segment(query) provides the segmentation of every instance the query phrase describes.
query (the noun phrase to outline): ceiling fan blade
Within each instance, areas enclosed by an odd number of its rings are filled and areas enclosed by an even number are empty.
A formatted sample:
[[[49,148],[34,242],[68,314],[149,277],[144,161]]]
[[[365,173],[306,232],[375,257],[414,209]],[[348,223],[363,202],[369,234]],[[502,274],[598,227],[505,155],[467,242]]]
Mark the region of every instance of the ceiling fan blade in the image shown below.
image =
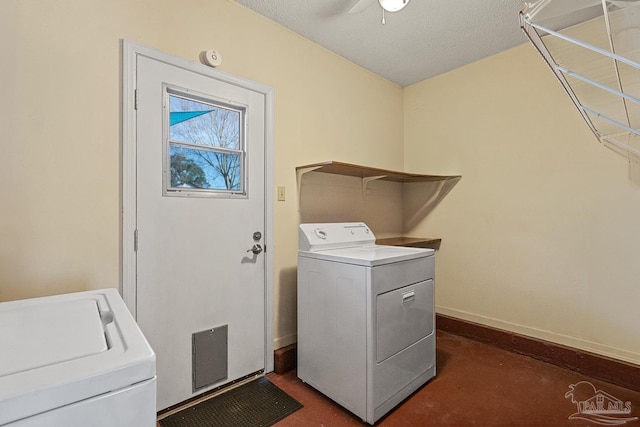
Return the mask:
[[[349,9],[348,13],[352,14],[359,13],[363,11],[376,1],[374,0],[359,0]]]

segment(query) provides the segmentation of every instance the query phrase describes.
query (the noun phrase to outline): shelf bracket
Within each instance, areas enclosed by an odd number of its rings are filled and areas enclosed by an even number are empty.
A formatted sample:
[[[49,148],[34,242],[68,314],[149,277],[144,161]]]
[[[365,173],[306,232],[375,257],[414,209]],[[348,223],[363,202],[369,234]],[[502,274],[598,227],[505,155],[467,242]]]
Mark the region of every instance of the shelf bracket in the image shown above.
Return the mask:
[[[297,195],[298,205],[298,211],[300,210],[301,190],[301,184],[302,176],[307,173],[321,168],[323,166],[311,166],[313,167],[301,168],[297,169],[296,172]]]
[[[367,188],[369,182],[372,181],[385,178],[388,175],[382,175],[378,176],[368,177],[362,178],[362,187],[363,197],[365,197]]]

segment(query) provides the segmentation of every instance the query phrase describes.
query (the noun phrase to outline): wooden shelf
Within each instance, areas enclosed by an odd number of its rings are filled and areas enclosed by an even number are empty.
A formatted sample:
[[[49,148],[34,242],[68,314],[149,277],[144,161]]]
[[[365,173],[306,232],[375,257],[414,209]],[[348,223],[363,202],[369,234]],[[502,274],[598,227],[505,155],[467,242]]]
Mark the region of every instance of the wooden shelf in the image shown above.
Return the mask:
[[[425,238],[403,237],[392,237],[394,238],[376,239],[376,244],[381,245],[396,246],[400,246],[422,248],[428,248],[436,250],[440,249],[441,239],[439,238]]]
[[[417,206],[421,208],[427,207],[422,214],[425,215],[439,203],[461,178],[461,175],[435,175],[415,174],[370,167],[334,161],[320,162],[296,167],[296,172],[298,196],[298,200],[301,200],[301,194],[302,178],[306,173],[315,172],[353,177],[362,179],[362,198],[366,197],[369,183],[376,180],[396,182],[403,184],[408,183],[434,183],[434,185],[425,187],[424,205]],[[436,250],[440,249],[441,239],[436,238],[395,237],[393,238],[377,239],[376,243],[381,245],[414,247],[418,248],[428,248]]]
[[[300,175],[310,171],[356,177],[364,179],[377,179],[398,182],[423,182],[453,180],[461,179],[461,175],[446,176],[415,174],[408,173],[369,167],[334,161],[328,161],[326,162],[318,163],[296,167],[296,171]]]

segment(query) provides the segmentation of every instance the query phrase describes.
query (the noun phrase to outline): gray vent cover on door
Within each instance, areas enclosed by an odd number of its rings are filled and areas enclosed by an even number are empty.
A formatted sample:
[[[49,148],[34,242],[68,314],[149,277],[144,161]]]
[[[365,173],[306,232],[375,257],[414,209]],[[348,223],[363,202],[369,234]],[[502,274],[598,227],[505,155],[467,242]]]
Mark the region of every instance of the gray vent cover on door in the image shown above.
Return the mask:
[[[197,390],[227,378],[228,362],[228,325],[223,325],[218,327],[198,332],[192,334],[192,365],[193,391]]]

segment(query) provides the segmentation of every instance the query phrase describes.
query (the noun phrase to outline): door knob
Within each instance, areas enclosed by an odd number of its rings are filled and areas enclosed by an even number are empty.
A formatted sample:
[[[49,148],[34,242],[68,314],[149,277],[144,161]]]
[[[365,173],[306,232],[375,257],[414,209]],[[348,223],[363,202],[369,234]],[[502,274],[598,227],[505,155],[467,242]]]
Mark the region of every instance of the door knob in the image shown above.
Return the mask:
[[[261,253],[263,249],[261,245],[259,244],[254,244],[252,248],[248,250],[247,251],[247,252],[251,252],[255,255],[259,254]]]

